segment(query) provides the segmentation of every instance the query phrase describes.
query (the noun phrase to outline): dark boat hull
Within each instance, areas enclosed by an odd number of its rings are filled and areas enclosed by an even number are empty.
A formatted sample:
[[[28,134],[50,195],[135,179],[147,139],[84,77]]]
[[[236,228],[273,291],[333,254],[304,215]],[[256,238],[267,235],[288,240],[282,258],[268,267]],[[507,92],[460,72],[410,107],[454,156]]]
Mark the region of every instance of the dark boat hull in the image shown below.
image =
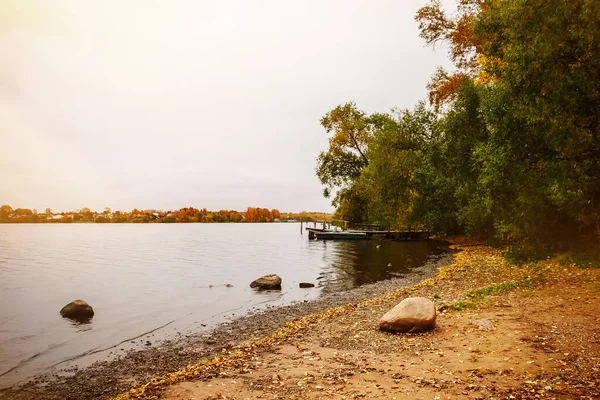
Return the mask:
[[[313,232],[317,239],[322,240],[360,240],[367,239],[367,235],[365,233],[345,232]]]

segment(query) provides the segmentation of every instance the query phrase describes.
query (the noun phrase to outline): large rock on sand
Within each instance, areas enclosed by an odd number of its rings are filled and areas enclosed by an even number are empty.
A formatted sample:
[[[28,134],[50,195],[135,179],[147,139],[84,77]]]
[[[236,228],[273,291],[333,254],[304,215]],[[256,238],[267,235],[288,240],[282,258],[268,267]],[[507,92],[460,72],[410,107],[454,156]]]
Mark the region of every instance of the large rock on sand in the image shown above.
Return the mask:
[[[282,280],[278,275],[274,274],[270,274],[257,279],[250,284],[250,288],[256,288],[266,290],[281,290],[281,284]]]
[[[60,310],[60,314],[64,317],[77,319],[84,318],[90,318],[94,316],[94,310],[89,304],[82,300],[75,300],[65,306]]]
[[[405,298],[397,305],[385,314],[384,314],[379,323],[380,329],[392,332],[420,332],[432,329],[435,325],[436,315],[436,311],[434,303],[430,300],[422,297]]]

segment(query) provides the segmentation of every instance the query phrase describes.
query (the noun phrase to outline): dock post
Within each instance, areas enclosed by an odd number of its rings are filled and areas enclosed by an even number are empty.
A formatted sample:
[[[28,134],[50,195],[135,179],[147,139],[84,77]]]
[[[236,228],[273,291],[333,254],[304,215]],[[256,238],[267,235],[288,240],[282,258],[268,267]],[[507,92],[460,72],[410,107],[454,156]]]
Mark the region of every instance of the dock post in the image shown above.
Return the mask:
[[[301,217],[300,224],[300,232],[302,236],[303,234],[303,221]]]

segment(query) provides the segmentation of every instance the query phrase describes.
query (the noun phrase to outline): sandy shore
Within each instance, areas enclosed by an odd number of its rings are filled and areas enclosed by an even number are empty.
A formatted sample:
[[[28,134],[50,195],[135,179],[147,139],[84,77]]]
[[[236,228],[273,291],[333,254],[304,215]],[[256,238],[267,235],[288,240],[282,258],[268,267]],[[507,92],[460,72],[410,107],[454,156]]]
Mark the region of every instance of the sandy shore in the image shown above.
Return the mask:
[[[409,276],[362,286],[352,290],[324,296],[316,300],[283,307],[272,307],[264,311],[244,316],[218,326],[213,332],[191,335],[175,340],[165,342],[156,347],[140,350],[132,350],[115,359],[97,362],[88,368],[80,370],[63,370],[37,377],[29,383],[0,391],[0,399],[38,399],[43,400],[66,399],[80,400],[87,399],[108,399],[128,391],[132,387],[143,385],[155,376],[161,376],[207,359],[213,358],[244,343],[271,335],[292,319],[318,313],[325,309],[380,296],[399,287],[409,286],[435,275],[441,265],[451,264],[452,256],[446,255],[435,259],[426,265],[417,269]]]

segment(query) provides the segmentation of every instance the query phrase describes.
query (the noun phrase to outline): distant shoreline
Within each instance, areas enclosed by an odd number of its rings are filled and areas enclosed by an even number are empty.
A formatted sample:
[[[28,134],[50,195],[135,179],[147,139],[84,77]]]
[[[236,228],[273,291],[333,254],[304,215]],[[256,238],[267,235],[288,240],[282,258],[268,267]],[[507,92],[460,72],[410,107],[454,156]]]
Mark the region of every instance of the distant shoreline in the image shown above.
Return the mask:
[[[13,209],[10,205],[1,205],[0,210],[0,223],[10,224],[17,223],[146,223],[251,223],[288,222],[305,221],[309,222],[331,220],[333,214],[327,213],[302,211],[298,213],[288,212],[283,214],[277,209],[272,209],[256,207],[249,207],[244,211],[240,211],[224,209],[213,211],[191,207],[165,211],[153,209],[124,211],[117,210],[113,212],[110,208],[106,208],[101,212],[93,211],[88,208],[83,208],[76,211],[61,212],[55,213],[49,207],[42,213],[35,209],[17,208]]]
[[[12,222],[0,221],[0,224],[6,225],[49,224],[149,224],[147,223],[156,224],[241,224],[252,224],[256,223],[260,224],[269,223],[298,223],[301,221],[291,220],[285,221],[264,221],[248,222],[242,221],[238,222],[226,221],[222,222],[216,221],[205,222],[201,221],[189,222],[160,222],[156,221],[152,222],[130,221],[118,222],[107,222],[85,221],[72,221],[68,222],[48,221],[26,222]],[[311,220],[302,222],[315,222]]]

